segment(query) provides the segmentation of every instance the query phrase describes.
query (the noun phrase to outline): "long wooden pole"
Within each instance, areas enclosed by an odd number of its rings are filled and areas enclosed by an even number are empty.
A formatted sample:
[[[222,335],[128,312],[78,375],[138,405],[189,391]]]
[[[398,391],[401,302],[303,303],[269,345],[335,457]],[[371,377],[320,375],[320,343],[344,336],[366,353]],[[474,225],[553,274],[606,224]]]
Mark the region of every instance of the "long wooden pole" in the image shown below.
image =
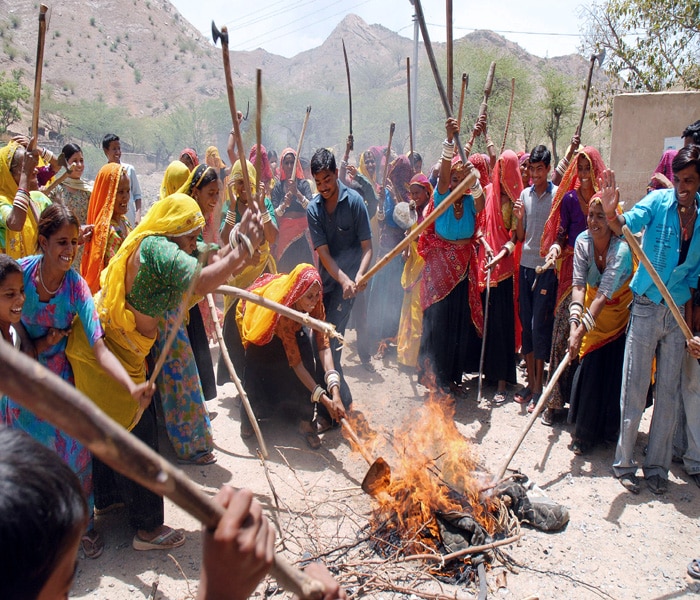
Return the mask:
[[[496,64],[494,60],[490,66],[484,88],[482,103],[481,103],[479,111],[479,117],[485,116],[487,114],[488,102],[492,89],[495,73]],[[468,155],[471,151],[471,149],[476,138],[476,133],[477,129],[475,125],[470,138],[465,147],[465,153]]]
[[[402,241],[389,252],[377,261],[375,265],[360,278],[357,282],[358,287],[365,283],[399,254],[443,213],[450,208],[455,201],[463,196],[470,187],[477,181],[478,171],[473,168],[467,176],[426,218],[404,237]]]
[[[454,112],[454,68],[453,49],[454,45],[453,34],[453,4],[452,0],[446,0],[446,59],[447,63],[446,68],[447,90],[447,95],[451,110]]]
[[[306,111],[299,140],[298,144],[292,172],[291,179],[296,186],[296,176],[297,166],[299,162],[300,158],[300,154],[311,110],[311,105],[307,105]]]
[[[334,325],[314,318],[305,313],[300,312],[286,306],[263,297],[257,294],[231,286],[224,285],[217,288],[216,292],[245,300],[264,307],[270,310],[287,317],[293,320],[337,339],[342,345],[344,341],[343,336],[336,331]]]
[[[467,73],[462,73],[460,101],[458,112],[458,124],[461,128],[462,119],[463,115],[463,110],[466,92],[468,85],[469,77]]]
[[[29,151],[35,149],[38,143],[38,129],[40,109],[41,93],[41,86],[44,57],[45,40],[47,27],[46,16],[48,9],[47,5],[41,4],[39,11],[39,24],[37,44],[37,51],[35,69],[34,92],[32,115],[32,123],[31,138],[28,147]]]
[[[407,86],[408,108],[409,137],[410,153],[412,167],[413,165],[414,140],[413,135],[412,112],[411,101],[411,88],[410,81],[411,77],[410,70],[410,58],[406,56],[406,64]]]
[[[260,197],[262,193],[260,184],[261,182],[262,158],[261,154],[262,138],[262,83],[261,81],[262,73],[261,69],[256,69],[256,103],[257,107],[256,114],[256,159],[255,163],[256,175],[256,188],[255,186],[256,199],[258,206],[264,207],[264,197]]]
[[[101,411],[92,401],[74,387],[26,355],[16,350],[4,340],[0,340],[0,390],[17,402],[79,441],[104,463],[156,494],[167,497],[213,531],[225,513],[223,508],[207,495],[179,469],[175,467]],[[276,554],[271,573],[284,588],[311,600],[323,598],[323,585],[292,566],[280,555]]]
[[[260,452],[265,459],[268,458],[268,451],[257,420],[245,390],[236,372],[225,343],[213,296],[211,293],[207,295],[207,301],[210,311],[211,319],[214,325],[215,330],[221,354],[230,376],[236,388],[254,431],[260,447]],[[235,310],[232,306],[231,310]]]
[[[552,392],[558,380],[564,371],[570,365],[570,356],[567,352],[552,376],[542,393],[538,402],[523,429],[519,437],[494,477],[494,481],[500,481],[503,477],[511,461],[524,440]]]
[[[511,93],[507,118],[504,130],[504,134],[502,144],[500,150],[500,154],[503,154],[505,148],[511,120],[514,101],[515,91],[515,78],[511,78]]]
[[[632,250],[639,260],[645,267],[659,291],[687,341],[693,338],[693,334],[670,293],[651,262],[637,240],[626,225],[622,225],[622,231],[624,236]]]
[[[391,154],[391,149],[393,137],[395,129],[395,123],[391,121],[388,144],[385,153],[385,162],[380,195],[378,202],[382,210],[379,212],[383,212],[385,193],[388,177],[389,166]]]

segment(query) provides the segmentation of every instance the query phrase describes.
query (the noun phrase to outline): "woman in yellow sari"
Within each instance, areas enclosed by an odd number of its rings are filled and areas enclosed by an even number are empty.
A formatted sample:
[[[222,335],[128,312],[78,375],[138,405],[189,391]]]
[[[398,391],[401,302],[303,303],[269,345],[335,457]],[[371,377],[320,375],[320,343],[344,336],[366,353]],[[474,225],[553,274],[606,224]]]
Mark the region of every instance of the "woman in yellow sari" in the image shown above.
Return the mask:
[[[248,266],[228,282],[229,285],[244,289],[248,287],[264,272],[277,273],[277,266],[270,250],[277,240],[279,233],[274,207],[270,199],[264,198],[266,211],[262,217],[264,232],[264,241],[259,250],[258,260]],[[232,230],[248,211],[250,200],[254,195],[256,176],[255,167],[250,161],[246,161],[247,174],[250,185],[249,194],[245,190],[241,161],[237,159],[232,169],[229,185],[229,197],[232,201],[227,202],[220,231],[222,241],[226,241]],[[242,371],[244,352],[235,318],[235,306],[238,301],[227,295],[224,300],[224,309],[225,313],[223,329],[224,342],[235,368]],[[217,383],[221,385],[230,381],[230,376],[223,360],[218,360]]]
[[[580,357],[573,379],[569,416],[569,420],[576,423],[572,449],[575,454],[585,454],[598,441],[616,442],[620,423],[620,398],[625,342],[625,331],[629,318],[629,306],[632,301],[632,294],[629,285],[634,269],[632,254],[626,242],[614,235],[609,227],[600,199],[599,192],[590,199],[587,220],[588,228],[577,237],[574,250],[572,299],[569,310],[570,333],[568,343],[569,355]]]
[[[212,291],[245,265],[252,258],[248,249],[257,247],[262,239],[262,228],[258,214],[251,214],[242,220],[238,238],[241,243],[233,250],[229,245],[218,252],[219,260],[198,270],[197,238],[205,222],[199,204],[187,195],[176,193],[154,204],[136,228],[129,235],[111,262],[101,275],[101,291],[96,297],[96,306],[105,335],[106,343],[136,383],[146,380],[146,357],[155,340],[159,323],[165,313],[179,305],[193,278],[197,278],[193,294],[200,296]],[[74,371],[76,387],[85,393],[105,412],[157,451],[158,444],[154,405],[141,406],[115,386],[104,386],[104,374],[92,355],[81,327],[73,326],[66,351]],[[119,502],[126,502],[131,524],[137,530],[132,545],[136,550],[179,547],[185,540],[181,533],[165,526],[162,498],[116,474],[98,461],[94,463],[95,504],[98,509],[105,510]]]
[[[335,420],[345,415],[340,395],[340,374],[334,368],[328,336],[316,331],[312,332],[319,359],[316,363],[310,337],[301,324],[255,304],[241,300],[236,309],[236,320],[245,349],[245,375],[247,382],[247,392],[257,418],[262,418],[285,412],[291,417],[300,419],[299,431],[313,450],[319,448],[321,443],[313,421],[315,404],[324,396]],[[325,320],[320,274],[312,265],[301,263],[289,274],[264,274],[248,290],[265,298],[306,313],[315,318]],[[253,430],[245,411],[241,409],[241,434],[243,438],[252,437]],[[324,416],[328,414],[326,409],[318,407]]]
[[[27,152],[24,147],[14,142],[11,142],[0,150],[0,251],[15,259],[35,254],[37,250],[39,214],[52,202],[38,190],[37,173],[37,152]]]

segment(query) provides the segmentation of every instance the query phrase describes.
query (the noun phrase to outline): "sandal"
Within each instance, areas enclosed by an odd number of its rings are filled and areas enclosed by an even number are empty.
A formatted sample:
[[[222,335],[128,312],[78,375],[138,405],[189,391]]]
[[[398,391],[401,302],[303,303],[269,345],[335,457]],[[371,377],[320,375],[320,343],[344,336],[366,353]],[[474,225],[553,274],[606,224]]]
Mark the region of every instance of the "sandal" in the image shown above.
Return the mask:
[[[522,387],[514,396],[514,401],[519,404],[527,404],[531,399],[533,394],[529,387]]]
[[[555,419],[555,413],[554,409],[546,408],[542,413],[541,420],[542,424],[548,426],[553,426]]]
[[[182,546],[185,542],[185,537],[182,532],[163,525],[163,532],[150,540],[144,540],[137,534],[133,537],[132,546],[135,550],[143,551],[148,550],[168,550]]]
[[[125,507],[124,502],[113,502],[113,503],[103,508],[99,508],[95,507],[94,510],[94,514],[98,516],[105,515]]]
[[[210,465],[216,463],[217,458],[212,451],[203,451],[190,458],[178,458],[178,463],[183,464],[202,466]]]
[[[632,473],[627,473],[617,478],[623,487],[629,491],[634,494],[639,494],[640,490],[639,481],[638,477]]]
[[[507,392],[505,391],[497,391],[494,395],[492,400],[492,404],[498,406],[504,404],[507,400]]]
[[[451,394],[458,398],[467,398],[469,394],[469,391],[461,385],[453,382],[449,384],[449,389]]]
[[[700,559],[694,559],[688,564],[687,568],[687,572],[689,576],[695,579],[700,579]]]
[[[81,548],[86,558],[91,559],[96,559],[101,556],[104,550],[104,541],[99,533],[95,530],[91,529],[84,534],[81,539]]]

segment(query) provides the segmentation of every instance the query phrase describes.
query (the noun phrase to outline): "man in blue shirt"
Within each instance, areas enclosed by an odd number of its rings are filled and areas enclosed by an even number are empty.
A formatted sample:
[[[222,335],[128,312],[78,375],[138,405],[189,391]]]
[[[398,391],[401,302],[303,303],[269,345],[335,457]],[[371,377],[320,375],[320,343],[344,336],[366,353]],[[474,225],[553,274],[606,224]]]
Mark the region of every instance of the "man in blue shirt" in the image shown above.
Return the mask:
[[[654,410],[643,468],[649,489],[656,494],[664,494],[667,489],[674,428],[681,395],[680,384],[685,342],[682,332],[645,267],[640,265],[630,285],[634,295],[626,341],[621,397],[621,425],[613,470],[623,486],[633,493],[639,493],[639,483],[636,476],[637,466],[633,454],[651,376],[652,362],[656,356],[656,389]],[[602,202],[611,228],[618,236],[625,223],[634,234],[644,230],[642,247],[679,308],[689,302],[700,273],[700,221],[697,216],[700,205],[700,146],[691,145],[680,150],[673,161],[674,188],[653,191],[622,216],[615,212],[619,196],[613,171],[607,170],[603,175]],[[695,337],[688,344],[688,351],[694,356],[699,356],[700,338]],[[693,307],[687,306],[685,315],[690,315]]]
[[[334,154],[326,149],[319,149],[311,158],[311,170],[318,192],[307,207],[307,218],[313,245],[320,259],[320,272],[323,284],[323,299],[327,322],[334,324],[340,335],[344,333],[355,297],[366,285],[360,286],[356,283],[368,269],[372,258],[371,233],[367,209],[361,195],[339,182]],[[341,375],[341,396],[345,407],[349,408],[352,402],[352,396],[343,376],[340,362],[342,350],[337,339],[333,338],[331,344],[335,367]]]

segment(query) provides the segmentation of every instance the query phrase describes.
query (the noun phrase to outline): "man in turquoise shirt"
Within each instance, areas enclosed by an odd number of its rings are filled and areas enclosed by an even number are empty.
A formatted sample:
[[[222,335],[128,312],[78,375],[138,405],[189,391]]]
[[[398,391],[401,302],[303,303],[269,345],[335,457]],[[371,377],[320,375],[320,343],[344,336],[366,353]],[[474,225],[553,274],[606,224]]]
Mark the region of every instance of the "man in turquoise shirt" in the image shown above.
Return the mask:
[[[672,441],[680,395],[680,382],[685,342],[683,332],[674,320],[659,291],[644,266],[640,265],[630,285],[634,295],[627,334],[621,394],[621,424],[613,470],[623,486],[634,494],[640,492],[633,453],[651,376],[652,362],[656,356],[656,389],[654,410],[643,469],[649,489],[655,494],[666,493],[672,453]],[[700,200],[700,146],[691,145],[680,150],[673,161],[674,189],[654,190],[624,215],[616,215],[619,193],[615,186],[614,172],[608,170],[603,175],[602,202],[609,223],[615,234],[620,234],[622,226],[626,224],[634,234],[644,229],[642,247],[675,301],[680,307],[689,301],[700,274],[700,222],[697,217]],[[688,351],[694,356],[699,356],[700,338],[695,337],[688,345]]]

